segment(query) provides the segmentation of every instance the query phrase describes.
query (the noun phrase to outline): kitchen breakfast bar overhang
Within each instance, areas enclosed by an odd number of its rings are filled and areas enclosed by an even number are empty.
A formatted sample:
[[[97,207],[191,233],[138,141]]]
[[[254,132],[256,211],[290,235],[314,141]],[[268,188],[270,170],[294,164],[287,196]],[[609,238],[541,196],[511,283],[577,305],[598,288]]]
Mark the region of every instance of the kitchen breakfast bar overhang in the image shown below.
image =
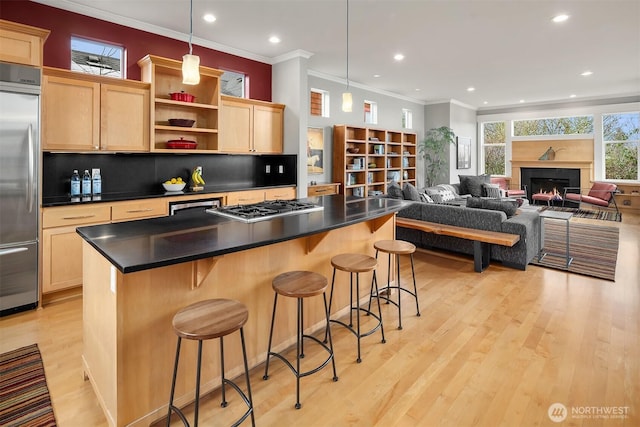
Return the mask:
[[[176,337],[172,329],[172,318],[179,309],[194,302],[211,298],[233,298],[246,305],[249,311],[249,319],[245,327],[249,365],[253,367],[265,362],[273,300],[272,279],[282,272],[292,270],[311,270],[332,278],[331,257],[339,253],[352,252],[374,255],[374,241],[395,238],[395,214],[405,202],[383,198],[350,200],[336,195],[310,200],[323,206],[322,210],[247,223],[202,212],[144,220],[84,227],[76,229],[83,239],[83,371],[91,384],[111,426],[145,425],[166,416],[175,351]],[[178,406],[188,405],[193,399],[197,345],[183,345],[175,400]],[[277,315],[273,341],[274,351],[281,351],[296,342],[295,300],[284,299]],[[204,342],[201,392],[205,393],[220,386],[218,342]],[[305,305],[305,324],[309,333],[324,327],[322,298],[312,298]],[[241,346],[232,339],[225,349],[225,369],[229,378],[241,375],[242,369]],[[332,315],[343,315],[349,312],[349,289],[347,276],[341,278],[345,285],[336,288]],[[362,295],[368,295],[370,283],[366,276],[360,281]],[[378,267],[378,277],[387,277],[387,263],[382,261]]]

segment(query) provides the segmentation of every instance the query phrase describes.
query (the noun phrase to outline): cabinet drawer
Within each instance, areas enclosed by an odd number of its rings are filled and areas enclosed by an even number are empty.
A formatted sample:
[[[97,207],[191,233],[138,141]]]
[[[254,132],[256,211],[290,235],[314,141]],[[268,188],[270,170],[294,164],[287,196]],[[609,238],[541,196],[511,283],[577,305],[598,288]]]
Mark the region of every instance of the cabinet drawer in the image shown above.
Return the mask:
[[[168,204],[166,200],[146,200],[142,201],[133,201],[129,202],[115,203],[112,205],[111,218],[112,222],[124,221],[134,219],[138,219],[164,216],[168,215]]]
[[[296,194],[295,187],[291,187],[287,188],[281,188],[269,189],[265,190],[265,200],[291,200],[296,198]]]
[[[249,190],[251,191],[232,192],[228,193],[226,205],[241,205],[248,204],[257,203],[261,202],[265,200],[265,190]]]
[[[316,196],[331,195],[338,193],[338,184],[328,184],[326,185],[314,185],[308,187],[308,197]]]
[[[110,221],[111,217],[111,210],[109,205],[95,204],[86,206],[71,206],[44,208],[42,214],[43,218],[42,227],[46,228],[75,225],[79,225],[97,223],[106,223]]]

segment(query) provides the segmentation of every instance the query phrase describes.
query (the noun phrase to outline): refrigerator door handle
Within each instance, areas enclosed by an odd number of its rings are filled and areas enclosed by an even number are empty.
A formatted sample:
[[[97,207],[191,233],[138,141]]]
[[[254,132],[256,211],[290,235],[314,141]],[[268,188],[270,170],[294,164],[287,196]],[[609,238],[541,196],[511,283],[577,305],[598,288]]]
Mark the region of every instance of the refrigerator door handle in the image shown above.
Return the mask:
[[[0,250],[0,256],[7,255],[28,251],[28,248],[26,247],[20,247],[18,248],[12,248],[8,249]]]
[[[35,186],[34,179],[34,150],[33,127],[30,123],[28,129],[28,149],[29,153],[28,168],[28,185],[27,198],[28,212],[33,212],[33,203]]]

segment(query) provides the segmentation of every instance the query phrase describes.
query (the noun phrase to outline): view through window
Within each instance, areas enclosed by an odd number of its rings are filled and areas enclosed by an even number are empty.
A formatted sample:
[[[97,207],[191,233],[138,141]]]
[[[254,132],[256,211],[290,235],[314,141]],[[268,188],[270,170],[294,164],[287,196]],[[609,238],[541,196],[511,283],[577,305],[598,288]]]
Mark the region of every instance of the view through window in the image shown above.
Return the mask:
[[[484,152],[484,170],[486,174],[497,175],[505,175],[506,159],[506,126],[505,122],[488,122],[482,124],[482,141]]]
[[[99,75],[117,78],[126,78],[122,70],[126,69],[124,62],[124,47],[77,37],[71,37],[71,70],[90,74]]]
[[[602,118],[603,130],[603,140],[605,148],[605,178],[613,180],[640,180],[639,169],[640,135],[640,112],[627,112],[625,113],[603,114]]]
[[[244,74],[232,71],[224,71],[220,78],[221,86],[221,94],[232,96],[244,98],[245,96],[245,85],[246,77]]]

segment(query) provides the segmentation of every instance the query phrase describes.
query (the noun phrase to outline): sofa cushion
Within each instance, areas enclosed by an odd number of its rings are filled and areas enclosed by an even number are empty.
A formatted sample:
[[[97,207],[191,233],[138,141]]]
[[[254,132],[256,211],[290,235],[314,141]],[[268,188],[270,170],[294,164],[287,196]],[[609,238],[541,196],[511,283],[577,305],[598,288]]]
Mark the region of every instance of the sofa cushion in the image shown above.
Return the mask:
[[[387,194],[389,198],[398,199],[402,199],[404,198],[402,190],[397,182],[393,181],[388,184],[387,189]]]
[[[472,197],[467,199],[467,207],[474,208],[494,210],[502,211],[509,217],[515,215],[517,210],[517,203],[510,201],[505,201],[490,199],[484,199],[476,197]]]
[[[490,198],[499,199],[502,197],[502,191],[498,184],[483,184],[483,195]]]
[[[460,194],[470,194],[474,197],[482,197],[482,184],[490,184],[490,175],[481,175],[475,176],[463,175],[459,175],[460,183]]]
[[[418,201],[420,201],[420,195],[418,191],[415,186],[410,183],[406,183],[403,188],[402,190],[403,196],[405,200]]]

